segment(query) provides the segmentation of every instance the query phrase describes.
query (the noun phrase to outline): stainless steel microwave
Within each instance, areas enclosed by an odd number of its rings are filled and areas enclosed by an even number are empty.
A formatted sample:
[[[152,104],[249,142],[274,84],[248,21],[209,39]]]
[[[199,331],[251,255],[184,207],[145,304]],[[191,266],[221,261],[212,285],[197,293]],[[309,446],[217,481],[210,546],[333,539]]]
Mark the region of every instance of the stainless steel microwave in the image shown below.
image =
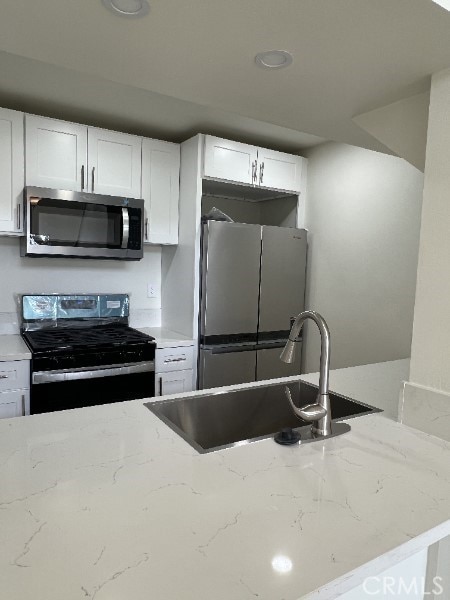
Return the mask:
[[[88,193],[32,187],[26,187],[24,191],[24,222],[25,234],[21,241],[21,256],[40,257],[60,257],[129,260],[140,260],[143,255],[144,201],[140,199],[135,199]]]

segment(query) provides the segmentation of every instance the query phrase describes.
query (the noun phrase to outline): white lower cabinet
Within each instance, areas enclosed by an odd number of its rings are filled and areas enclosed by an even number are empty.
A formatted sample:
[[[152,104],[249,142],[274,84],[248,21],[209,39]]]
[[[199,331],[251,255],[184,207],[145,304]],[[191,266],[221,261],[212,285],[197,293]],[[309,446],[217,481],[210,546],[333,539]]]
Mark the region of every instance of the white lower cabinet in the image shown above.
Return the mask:
[[[11,391],[0,393],[0,419],[22,416],[29,414],[29,389]]]
[[[155,359],[155,396],[160,396],[193,391],[193,368],[194,350],[193,346],[184,346],[182,347],[157,348]]]
[[[30,414],[30,362],[27,360],[0,362],[0,419],[27,415]]]
[[[188,370],[163,373],[156,373],[156,384],[155,396],[161,396],[193,391],[193,369],[188,369]]]

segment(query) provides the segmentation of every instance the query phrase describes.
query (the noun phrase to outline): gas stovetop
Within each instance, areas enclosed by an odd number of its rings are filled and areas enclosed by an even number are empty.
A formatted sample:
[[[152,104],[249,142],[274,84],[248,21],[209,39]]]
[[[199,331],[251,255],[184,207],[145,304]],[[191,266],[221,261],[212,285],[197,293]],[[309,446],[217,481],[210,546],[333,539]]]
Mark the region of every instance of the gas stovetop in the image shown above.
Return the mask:
[[[154,339],[126,325],[122,324],[112,324],[108,325],[73,327],[50,327],[32,331],[27,331],[22,334],[32,352],[59,352],[65,350],[77,350],[97,348],[115,347],[151,341]]]
[[[129,310],[129,296],[124,294],[58,295],[23,295],[22,300],[22,336],[32,353],[32,372],[40,370],[75,369],[108,365],[128,364],[143,361],[154,360],[156,345],[153,338],[128,326]]]

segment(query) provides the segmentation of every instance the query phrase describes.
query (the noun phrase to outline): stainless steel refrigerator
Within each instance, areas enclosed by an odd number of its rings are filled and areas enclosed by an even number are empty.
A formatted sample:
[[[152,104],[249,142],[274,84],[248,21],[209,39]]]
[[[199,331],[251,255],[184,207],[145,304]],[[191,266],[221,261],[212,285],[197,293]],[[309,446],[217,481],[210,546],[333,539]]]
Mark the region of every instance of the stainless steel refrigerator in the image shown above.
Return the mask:
[[[301,358],[301,339],[294,364],[284,363],[278,358],[289,334],[292,320],[304,307],[307,238],[306,231],[301,229],[254,225],[216,221],[208,221],[203,225],[202,234],[201,282],[200,314],[199,389],[299,374]]]

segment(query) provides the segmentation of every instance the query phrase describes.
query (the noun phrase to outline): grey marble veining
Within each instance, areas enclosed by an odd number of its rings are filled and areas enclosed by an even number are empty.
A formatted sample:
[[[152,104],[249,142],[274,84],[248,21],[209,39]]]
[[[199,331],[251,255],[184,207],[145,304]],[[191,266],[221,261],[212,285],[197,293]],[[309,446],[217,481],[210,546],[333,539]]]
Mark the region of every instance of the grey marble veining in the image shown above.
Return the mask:
[[[277,445],[270,439],[201,456],[145,408],[142,401],[130,402],[1,421],[0,428],[0,585],[3,597],[25,600],[109,600],[113,598],[207,600],[297,600],[304,597],[333,598],[360,583],[366,575],[382,571],[390,561],[400,560],[450,533],[450,443],[376,415],[351,420],[352,432],[325,442],[287,448]]]

